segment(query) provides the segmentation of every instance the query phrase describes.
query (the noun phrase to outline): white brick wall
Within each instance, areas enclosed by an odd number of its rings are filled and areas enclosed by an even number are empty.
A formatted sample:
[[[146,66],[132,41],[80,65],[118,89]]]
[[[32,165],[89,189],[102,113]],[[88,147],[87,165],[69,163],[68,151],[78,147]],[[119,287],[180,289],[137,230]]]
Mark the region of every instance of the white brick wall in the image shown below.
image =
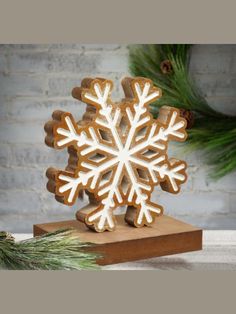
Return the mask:
[[[84,111],[84,105],[73,99],[70,94],[73,87],[80,85],[81,79],[86,76],[103,76],[113,79],[115,83],[114,99],[121,98],[119,81],[124,75],[128,75],[128,51],[126,46],[118,45],[84,45],[72,44],[70,45],[0,45],[0,186],[0,229],[16,232],[31,232],[33,223],[65,219],[73,219],[77,207],[84,204],[73,205],[72,209],[55,201],[53,195],[46,191],[45,172],[48,166],[64,167],[67,160],[66,152],[53,150],[44,145],[44,133],[43,126],[55,109],[69,110],[79,119]],[[180,195],[175,196],[156,190],[153,199],[163,205],[167,213],[203,227],[217,229],[236,229],[236,184],[235,174],[232,174],[217,182],[210,182],[206,175],[209,170],[204,164],[204,160],[200,153],[196,153],[186,156],[178,150],[177,157],[186,159],[189,164],[189,181],[184,185]],[[227,112],[236,114],[236,45],[203,45],[197,45],[192,47],[192,57],[190,66],[193,77],[213,106]]]

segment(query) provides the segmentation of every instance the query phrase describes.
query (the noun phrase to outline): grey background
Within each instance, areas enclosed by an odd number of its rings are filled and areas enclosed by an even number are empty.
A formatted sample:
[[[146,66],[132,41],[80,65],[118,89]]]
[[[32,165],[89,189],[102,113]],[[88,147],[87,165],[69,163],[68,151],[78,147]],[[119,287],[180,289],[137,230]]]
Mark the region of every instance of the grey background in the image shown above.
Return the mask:
[[[53,195],[46,191],[45,171],[49,165],[64,169],[67,159],[66,152],[53,150],[44,145],[44,135],[43,124],[49,119],[53,110],[58,109],[72,112],[78,120],[84,112],[84,105],[74,100],[70,95],[71,89],[75,86],[80,85],[81,79],[86,76],[102,76],[115,80],[114,99],[121,97],[120,81],[123,76],[129,75],[128,66],[128,47],[124,45],[0,45],[0,222],[0,229],[16,232],[31,232],[34,223],[66,219],[73,219],[76,208],[84,205],[79,203],[70,208],[55,201]],[[186,155],[173,146],[172,151],[174,156],[185,159],[189,165],[188,171],[189,177],[188,182],[184,185],[180,194],[176,196],[156,190],[152,199],[163,205],[166,213],[194,224],[201,227],[213,229],[236,229],[236,210],[235,205],[236,199],[235,172],[216,182],[211,182],[207,176],[209,168],[205,166],[201,152]],[[192,49],[192,55],[190,67],[191,74],[212,106],[230,114],[236,114],[235,104],[236,98],[236,45],[194,45]]]

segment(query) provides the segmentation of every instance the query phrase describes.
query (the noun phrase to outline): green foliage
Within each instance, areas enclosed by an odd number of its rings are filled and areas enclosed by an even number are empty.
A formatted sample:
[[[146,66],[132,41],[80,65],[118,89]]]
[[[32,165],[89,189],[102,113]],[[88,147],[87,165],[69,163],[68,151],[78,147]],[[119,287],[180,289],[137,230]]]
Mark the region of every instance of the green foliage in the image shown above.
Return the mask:
[[[236,169],[236,117],[231,117],[216,111],[210,107],[195,85],[189,74],[188,68],[191,49],[191,45],[181,45],[139,45],[130,47],[130,70],[133,75],[147,77],[153,80],[154,84],[162,89],[163,95],[157,102],[152,105],[152,110],[155,117],[159,107],[165,105],[191,110],[194,114],[195,118],[195,122],[193,128],[188,130],[189,136],[187,141],[191,150],[198,149],[203,149],[207,158],[207,163],[213,166],[211,177],[217,179]],[[165,60],[170,60],[173,70],[169,73],[163,74],[161,70],[161,62]]]
[[[83,249],[90,246],[90,243],[80,242],[78,238],[72,235],[72,230],[59,230],[59,231],[47,234],[43,236],[37,237],[19,242],[15,242],[13,237],[9,234],[5,232],[0,232],[0,269],[23,270],[71,270],[94,269],[98,268],[96,261],[98,255],[94,253],[90,253],[83,251]]]

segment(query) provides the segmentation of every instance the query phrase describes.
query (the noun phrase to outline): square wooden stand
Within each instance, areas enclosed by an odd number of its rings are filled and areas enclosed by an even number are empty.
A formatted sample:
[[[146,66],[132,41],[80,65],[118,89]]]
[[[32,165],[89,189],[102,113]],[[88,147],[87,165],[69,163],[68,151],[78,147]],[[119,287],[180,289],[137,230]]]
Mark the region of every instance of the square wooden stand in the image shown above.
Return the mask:
[[[155,222],[151,227],[135,228],[127,224],[124,220],[124,215],[116,216],[117,222],[117,229],[113,232],[97,233],[88,229],[84,224],[76,220],[65,221],[41,224],[34,225],[34,236],[36,236],[51,232],[64,228],[74,228],[76,233],[81,241],[90,242],[96,245],[87,249],[90,251],[95,251],[102,254],[104,256],[96,262],[100,265],[105,265],[131,261],[148,258],[181,253],[198,250],[202,250],[202,230],[166,215],[157,218]]]

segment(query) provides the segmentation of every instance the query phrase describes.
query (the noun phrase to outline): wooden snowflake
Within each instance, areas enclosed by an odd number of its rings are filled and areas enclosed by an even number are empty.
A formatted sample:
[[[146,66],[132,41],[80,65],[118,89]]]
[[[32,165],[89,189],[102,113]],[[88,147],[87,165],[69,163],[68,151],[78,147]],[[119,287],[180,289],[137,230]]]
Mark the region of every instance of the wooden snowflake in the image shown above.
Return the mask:
[[[56,199],[68,205],[74,204],[81,190],[87,190],[90,196],[90,204],[83,209],[77,212],[77,218],[99,232],[106,230],[113,231],[116,225],[116,221],[113,212],[118,206],[127,205],[125,219],[129,224],[139,227],[152,224],[156,216],[163,214],[163,208],[150,200],[154,186],[159,185],[163,190],[173,193],[179,193],[180,185],[186,181],[186,163],[176,159],[168,159],[167,153],[168,140],[184,141],[187,135],[185,131],[186,123],[185,119],[181,118],[178,109],[165,106],[160,109],[158,119],[154,119],[149,111],[148,105],[161,97],[161,90],[153,86],[150,80],[143,78],[126,78],[122,81],[125,97],[120,103],[113,103],[110,96],[113,85],[111,81],[104,79],[87,79],[82,80],[82,86],[74,89],[72,94],[76,98],[88,104],[87,115],[91,112],[91,106],[96,109],[91,119],[85,119],[77,124],[71,114],[66,112],[56,111],[52,114],[53,120],[44,125],[47,133],[46,141],[47,145],[61,149],[68,147],[69,157],[68,165],[65,171],[49,168],[47,174],[49,179],[48,189],[56,195]]]

